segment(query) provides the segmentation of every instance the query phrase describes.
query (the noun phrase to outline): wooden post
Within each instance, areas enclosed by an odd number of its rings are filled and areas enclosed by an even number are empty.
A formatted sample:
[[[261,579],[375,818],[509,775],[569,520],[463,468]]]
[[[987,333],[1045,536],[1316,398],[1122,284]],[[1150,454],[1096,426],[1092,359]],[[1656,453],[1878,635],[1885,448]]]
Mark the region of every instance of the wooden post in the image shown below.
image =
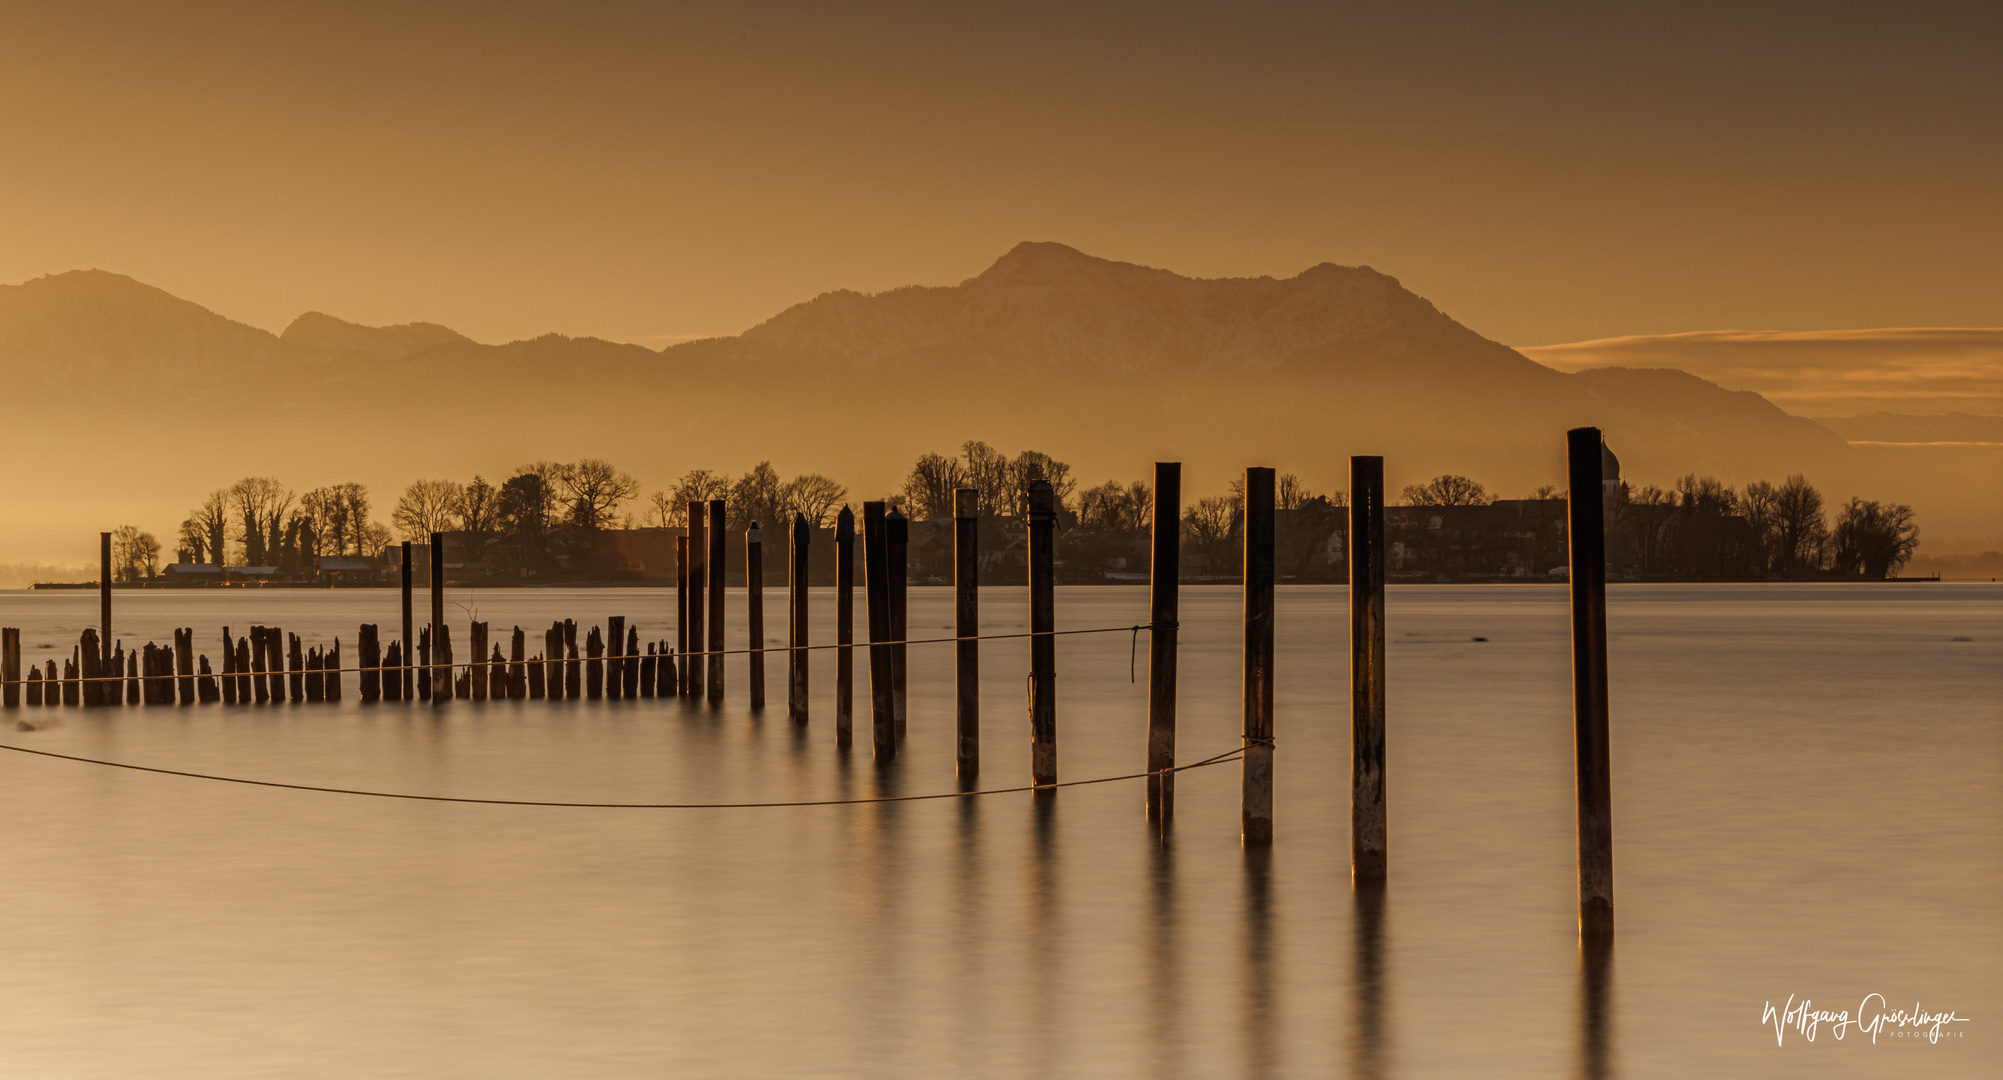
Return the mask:
[[[221,697],[217,680],[211,669],[209,660],[205,653],[197,657],[197,700],[205,704],[219,702]],[[115,687],[116,683],[106,683],[107,689]]]
[[[686,534],[676,538],[676,639],[674,663],[676,667],[676,695],[683,693],[682,687],[686,683],[685,656],[689,648],[688,633],[689,538]]]
[[[1147,754],[1146,809],[1148,820],[1157,821],[1164,836],[1173,822],[1176,719],[1179,609],[1180,462],[1157,462],[1154,468],[1151,531],[1150,595],[1149,718]]]
[[[638,684],[640,676],[640,669],[637,657],[639,646],[637,626],[628,626],[625,646],[622,653],[624,659],[622,665],[622,694],[628,699],[638,696]]]
[[[184,706],[196,703],[197,693],[192,635],[192,628],[182,628],[175,632],[175,669],[178,679],[179,703]]]
[[[640,697],[651,698],[656,696],[656,682],[658,665],[666,660],[664,656],[657,656],[655,642],[649,641],[645,647],[645,654],[638,658],[639,677],[638,682],[638,692]]]
[[[1382,881],[1388,875],[1386,776],[1385,772],[1386,714],[1385,540],[1383,458],[1376,456],[1351,457],[1350,508],[1346,544],[1349,589],[1352,709],[1352,876],[1358,882]]]
[[[403,676],[407,674],[406,667],[409,659],[404,655],[401,641],[392,640],[384,655],[384,666],[387,670],[386,677],[382,682],[383,700],[393,702],[403,701]]]
[[[127,659],[120,640],[114,648],[113,659],[110,669],[106,674],[115,680],[107,685],[106,704],[119,705],[124,698],[127,683],[124,678]]]
[[[81,703],[86,706],[96,706],[98,699],[98,685],[93,679],[97,673],[99,648],[96,628],[86,626],[81,633],[77,650]]]
[[[576,622],[572,619],[565,619],[562,625],[562,635],[565,652],[564,677],[564,697],[574,701],[582,695],[582,669],[576,637]]]
[[[707,581],[707,503],[692,499],[688,504],[688,584],[686,602],[687,653],[705,654],[706,650],[704,627],[706,611],[705,592]],[[698,655],[688,659],[685,666],[684,694],[698,699],[704,695],[704,676],[706,656]]]
[[[855,522],[853,511],[845,504],[838,516],[835,536],[836,552],[836,595],[837,667],[835,707],[838,749],[848,749],[852,743],[853,711],[853,615]]]
[[[64,663],[62,689],[62,704],[67,707],[75,707],[80,705],[79,662],[79,650],[73,648],[73,656]]]
[[[708,700],[712,705],[721,705],[724,695],[725,603],[726,538],[725,533],[726,514],[724,499],[713,499],[708,502],[709,521],[707,531],[709,550],[705,564],[708,575],[708,665],[706,689]]]
[[[415,700],[414,681],[414,672],[410,667],[415,641],[415,632],[413,618],[413,580],[412,543],[406,540],[401,543],[401,620],[402,632],[400,653],[403,659],[404,670],[394,674],[400,681],[401,700]]]
[[[101,617],[100,630],[101,640],[97,668],[108,668],[113,644],[112,627],[112,555],[111,533],[105,531],[101,536],[100,613]],[[110,700],[110,695],[100,695],[98,700]],[[107,683],[102,685],[111,686],[116,684]],[[222,562],[219,556],[216,562]]]
[[[431,663],[432,649],[430,628],[428,624],[420,629],[416,648],[418,655],[417,700],[430,701],[433,682]]]
[[[497,641],[491,645],[491,655],[488,661],[486,680],[488,687],[488,699],[493,700],[507,700],[509,696],[509,667]]]
[[[1243,544],[1243,609],[1244,629],[1242,685],[1244,714],[1241,837],[1245,847],[1266,847],[1272,843],[1273,821],[1272,797],[1274,717],[1273,696],[1275,540],[1274,529],[1275,470],[1255,467],[1246,469]]]
[[[956,776],[962,780],[972,780],[979,772],[979,675],[978,608],[979,546],[978,489],[958,488],[954,495],[954,570],[956,627],[956,728]]]
[[[1031,482],[1026,493],[1028,537],[1028,573],[1031,644],[1029,715],[1032,740],[1032,785],[1045,788],[1057,782],[1057,752],[1054,629],[1054,538],[1056,519],[1056,496],[1048,480],[1039,479]]]
[[[788,571],[789,638],[788,669],[788,716],[797,726],[809,723],[809,686],[810,654],[808,650],[810,631],[809,614],[810,546],[812,530],[803,514],[796,514],[790,532]]]
[[[624,684],[622,656],[625,639],[625,618],[621,616],[609,616],[607,624],[606,636],[605,687],[607,697],[615,701],[624,697]]]
[[[490,680],[487,664],[488,656],[488,624],[483,621],[470,621],[469,626],[468,642],[469,648],[469,687],[471,699],[476,702],[487,700]]]
[[[527,693],[529,700],[545,700],[549,698],[548,665],[545,661],[547,651],[538,654],[528,662],[526,670]],[[547,642],[547,631],[545,637]]]
[[[304,673],[305,702],[319,702],[324,700],[324,677],[323,673],[324,663],[321,651],[317,648],[307,650],[305,657]]]
[[[335,638],[331,644],[323,653],[324,685],[326,700],[330,702],[339,702],[342,697],[341,670],[341,652],[339,639]]]
[[[294,703],[300,703],[305,700],[304,689],[302,640],[298,634],[289,634],[289,674],[290,700]]]
[[[594,625],[589,628],[585,645],[586,658],[585,665],[585,696],[589,699],[600,699],[603,695],[604,674],[602,657],[604,650],[604,643],[600,627]]]
[[[21,656],[19,627],[0,628],[0,704],[7,708],[16,708],[21,706]]]
[[[512,700],[525,700],[528,696],[528,687],[526,663],[526,646],[525,633],[518,625],[512,628],[507,685],[507,696]]]
[[[46,660],[44,682],[44,706],[53,707],[61,705],[62,685],[59,679],[55,659]],[[156,659],[155,668],[159,666]]]
[[[1574,685],[1579,907],[1580,934],[1590,939],[1610,939],[1614,932],[1608,679],[1605,600],[1604,482],[1618,482],[1618,464],[1605,449],[1599,428],[1583,427],[1568,431],[1568,519],[1572,654]]]
[[[261,628],[253,627],[250,635],[238,638],[236,642],[236,669],[238,673],[237,701],[241,705],[252,704],[255,691],[255,700],[261,702],[263,698],[263,681],[261,673],[261,659],[253,650],[252,642],[261,632]],[[136,649],[133,654],[128,655],[128,672],[133,670],[132,666],[137,653]],[[134,700],[131,695],[133,684],[128,682],[128,704]]]
[[[39,669],[31,668],[25,683],[26,697],[26,706],[42,706],[42,681]]]
[[[376,624],[361,624],[358,631],[358,651],[359,665],[362,669],[359,679],[359,699],[365,703],[374,703],[380,699],[382,686],[381,671],[382,661]]]
[[[897,748],[891,690],[891,663],[888,643],[889,635],[888,563],[884,533],[885,507],[882,501],[865,501],[863,505],[867,619],[870,644],[869,650],[874,760],[882,764],[894,760]]]
[[[887,573],[891,671],[892,708],[897,737],[900,743],[907,738],[906,686],[907,682],[907,598],[909,519],[901,510],[892,507],[885,517],[884,527]]]
[[[549,700],[561,700],[564,696],[564,679],[562,622],[553,622],[550,628],[544,631],[543,674],[545,686],[545,697]]]
[[[749,688],[750,706],[755,711],[762,711],[765,702],[763,601],[762,532],[758,522],[752,521],[745,537],[746,563]]]
[[[429,671],[432,703],[437,706],[451,699],[453,692],[452,674],[448,660],[449,652],[441,653],[446,647],[444,600],[444,538],[442,532],[433,532],[431,536],[429,590],[430,594],[432,654]]]
[[[658,642],[657,682],[656,697],[673,697],[679,694],[678,676],[674,665],[676,658],[671,645],[665,639]]]

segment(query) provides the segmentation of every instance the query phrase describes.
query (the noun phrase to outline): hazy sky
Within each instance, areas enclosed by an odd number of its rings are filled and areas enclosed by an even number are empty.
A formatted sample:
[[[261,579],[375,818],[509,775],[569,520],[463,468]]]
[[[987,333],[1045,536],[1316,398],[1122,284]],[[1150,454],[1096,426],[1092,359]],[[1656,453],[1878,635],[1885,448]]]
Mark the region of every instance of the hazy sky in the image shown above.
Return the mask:
[[[649,343],[738,331],[818,291],[960,281],[1022,239],[1058,239],[1092,253],[1204,276],[1290,275],[1320,260],[1377,266],[1484,334],[1515,345],[1702,329],[2003,324],[2003,18],[1997,5],[1660,5],[1648,12],[1591,5],[754,4],[106,5],[0,5],[0,282],[88,266],[120,271],[273,331],[310,308],[369,323],[438,320],[488,342],[556,331]]]

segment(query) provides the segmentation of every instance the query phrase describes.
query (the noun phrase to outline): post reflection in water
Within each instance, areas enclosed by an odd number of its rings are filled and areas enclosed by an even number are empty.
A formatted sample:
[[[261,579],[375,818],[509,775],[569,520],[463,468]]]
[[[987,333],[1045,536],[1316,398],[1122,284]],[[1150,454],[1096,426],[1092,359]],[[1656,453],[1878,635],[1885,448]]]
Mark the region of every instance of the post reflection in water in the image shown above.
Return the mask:
[[[1612,1034],[1611,989],[1613,944],[1610,939],[1583,938],[1580,945],[1581,969],[1580,981],[1579,1074],[1582,1080],[1605,1080],[1612,1075]]]
[[[1044,1063],[1059,1061],[1062,1053],[1060,996],[1064,988],[1062,929],[1059,922],[1060,908],[1055,814],[1057,810],[1055,792],[1041,791],[1032,795],[1034,821],[1028,889],[1031,984],[1030,1020],[1036,1061]]]
[[[1173,846],[1163,842],[1154,848],[1150,870],[1150,923],[1148,929],[1150,987],[1149,1014],[1149,1044],[1154,1053],[1149,1075],[1164,1078],[1182,1076],[1185,1047],[1181,1034],[1181,968],[1179,918]]]
[[[1354,912],[1353,973],[1354,1019],[1351,1046],[1351,1075],[1362,1080],[1375,1080],[1385,1075],[1385,1033],[1384,1002],[1386,995],[1386,974],[1384,969],[1385,911],[1386,886],[1380,879],[1355,882],[1353,889]]]
[[[955,965],[958,975],[953,984],[959,989],[957,1047],[964,1056],[958,1066],[963,1075],[977,1073],[982,1064],[982,1035],[987,1014],[988,997],[984,991],[988,983],[984,947],[986,937],[982,930],[987,921],[982,855],[981,800],[977,798],[957,798],[957,828]]]
[[[1246,950],[1243,999],[1243,1036],[1245,1061],[1244,1076],[1257,1078],[1274,1075],[1275,1070],[1271,887],[1271,848],[1255,846],[1244,851]]]

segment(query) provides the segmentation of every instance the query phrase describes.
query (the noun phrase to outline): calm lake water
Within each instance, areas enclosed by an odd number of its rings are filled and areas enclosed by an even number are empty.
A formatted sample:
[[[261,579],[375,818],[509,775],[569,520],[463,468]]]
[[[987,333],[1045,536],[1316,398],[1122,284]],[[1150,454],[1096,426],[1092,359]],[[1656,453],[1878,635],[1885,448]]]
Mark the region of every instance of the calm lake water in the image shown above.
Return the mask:
[[[1347,872],[1348,713],[1344,590],[1300,586],[1279,591],[1276,847],[1264,858],[1239,849],[1236,763],[1182,773],[1172,842],[1155,843],[1138,780],[1063,790],[1046,811],[1025,795],[842,807],[679,811],[472,807],[249,788],[0,753],[1,1062],[19,1077],[1128,1077],[1997,1076],[2003,1057],[2003,591],[1994,585],[1612,588],[1613,766],[1619,944],[1600,978],[1577,949],[1567,627],[1563,587],[1414,586],[1390,591],[1390,888],[1379,902],[1353,895]],[[950,646],[912,647],[909,743],[887,773],[869,762],[866,712],[852,757],[835,751],[832,653],[815,653],[813,722],[797,732],[785,717],[782,659],[768,661],[768,711],[748,711],[743,659],[733,658],[724,708],[669,701],[390,705],[341,705],[23,711],[46,730],[0,732],[10,744],[171,768],[321,785],[477,797],[636,802],[814,799],[953,790]],[[393,591],[118,595],[118,632],[128,645],[192,624],[204,652],[255,621],[351,645],[357,622],[396,623]],[[1061,780],[1142,769],[1146,682],[1129,683],[1130,634],[1058,639]],[[1184,590],[1181,761],[1236,746],[1239,696],[1235,589]],[[671,591],[452,591],[456,642],[470,610],[498,627],[627,615],[650,637],[672,637]],[[1761,1008],[1790,998],[1851,1012],[1867,993],[1973,1018],[1944,1039],[1776,1037]],[[984,785],[1026,783],[1025,642],[984,646]],[[27,659],[63,654],[96,611],[95,593],[0,594],[0,622],[21,627]],[[1143,589],[1060,589],[1060,629],[1144,620]],[[947,631],[946,590],[912,588],[912,636]],[[990,633],[1025,627],[1020,589],[982,594]],[[832,595],[815,591],[816,635],[831,641]],[[767,628],[782,635],[782,589],[768,596]],[[742,593],[732,592],[731,645],[742,642]]]

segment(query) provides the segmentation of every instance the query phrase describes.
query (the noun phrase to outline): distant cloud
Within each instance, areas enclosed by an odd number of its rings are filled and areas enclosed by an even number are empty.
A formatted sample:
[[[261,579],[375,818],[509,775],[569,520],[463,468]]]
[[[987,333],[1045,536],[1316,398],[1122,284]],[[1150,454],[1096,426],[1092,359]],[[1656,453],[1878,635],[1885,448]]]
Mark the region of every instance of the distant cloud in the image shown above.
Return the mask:
[[[1519,347],[1519,351],[1540,363],[1566,372],[1601,367],[1669,367],[1681,369],[1732,389],[1755,391],[1792,413],[1808,416],[1848,416],[1880,411],[1916,414],[1958,412],[2003,416],[2003,328],[1888,328],[1832,331],[1712,331],[1613,338],[1547,346]]]

